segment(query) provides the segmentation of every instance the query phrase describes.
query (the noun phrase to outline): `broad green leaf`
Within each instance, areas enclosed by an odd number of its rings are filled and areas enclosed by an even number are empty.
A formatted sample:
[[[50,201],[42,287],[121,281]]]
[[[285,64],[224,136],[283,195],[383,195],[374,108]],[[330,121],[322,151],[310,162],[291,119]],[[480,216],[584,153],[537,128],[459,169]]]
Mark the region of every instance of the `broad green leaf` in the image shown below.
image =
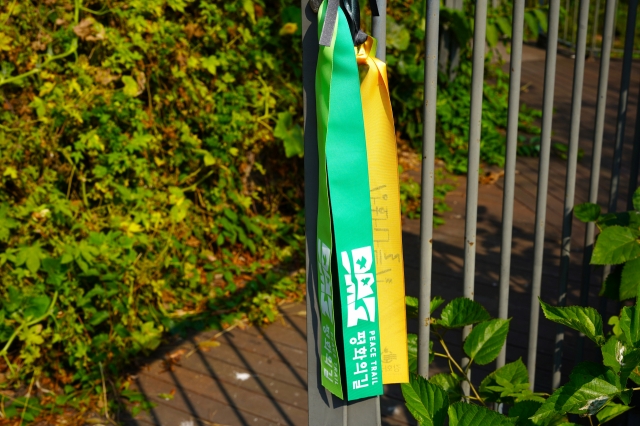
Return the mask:
[[[552,426],[563,425],[567,422],[566,411],[560,411],[560,406],[559,402],[560,396],[564,389],[564,386],[555,391],[529,419],[535,426]]]
[[[440,319],[436,323],[448,328],[457,328],[488,320],[490,319],[490,315],[483,306],[476,302],[467,298],[458,298],[453,300],[443,308]]]
[[[392,47],[400,51],[404,51],[409,47],[411,40],[411,35],[408,29],[403,25],[397,23],[396,20],[389,16],[388,15],[386,25],[387,32],[386,39],[387,45]]]
[[[623,263],[636,258],[640,256],[640,242],[637,240],[640,235],[639,231],[625,227],[617,226],[612,226],[603,230],[597,239],[591,261],[592,264],[599,265],[615,265]]]
[[[633,389],[626,389],[619,394],[619,399],[626,405],[630,405],[632,396],[633,396]],[[634,370],[634,371],[630,377],[631,379],[635,373],[638,370]],[[638,383],[634,380],[633,379],[634,383]]]
[[[122,81],[124,85],[123,92],[129,97],[134,97],[138,96],[141,92],[138,85],[137,81],[131,76],[123,76]]]
[[[630,350],[624,354],[622,359],[620,371],[620,382],[622,387],[625,388],[629,377],[633,371],[637,368],[640,363],[640,349],[634,349]]]
[[[460,378],[452,374],[448,373],[441,373],[433,376],[429,379],[430,382],[435,384],[439,386],[447,392],[450,404],[461,400],[463,395],[461,386],[461,382]]]
[[[487,364],[495,359],[499,354],[505,342],[508,333],[510,320],[500,319],[494,319],[477,324],[466,339],[463,348],[466,354],[474,361],[478,364],[483,365]]]
[[[252,23],[256,24],[256,17],[255,13],[254,0],[243,0],[242,2],[243,8],[247,14],[250,18]]]
[[[417,373],[417,365],[418,361],[417,356],[418,351],[417,346],[417,335],[412,333],[408,333],[407,337],[408,343],[408,359],[409,369],[410,373]]]
[[[533,11],[543,32],[547,32],[548,21],[547,14],[541,9],[534,9]]]
[[[89,322],[90,325],[95,326],[96,326],[103,322],[107,319],[109,318],[109,312],[107,311],[99,311],[93,316]]]
[[[538,22],[537,18],[533,12],[527,12],[524,17],[525,19],[525,23],[526,23],[528,27],[530,32],[534,34],[538,34],[538,28],[539,30]]]
[[[599,296],[608,298],[612,300],[619,301],[620,299],[620,292],[621,276],[622,268],[614,266],[612,271],[606,278],[599,293]]]
[[[627,212],[613,213],[601,215],[598,219],[596,223],[598,227],[601,231],[607,228],[614,226],[630,227],[634,229],[640,228],[640,212],[634,211]]]
[[[51,303],[51,299],[45,295],[42,295],[34,297],[28,299],[26,305],[24,312],[24,316],[26,320],[31,320],[35,319],[40,318],[45,315]]]
[[[405,296],[405,300],[407,312],[407,316],[410,318],[418,318],[419,314],[419,302],[418,298],[411,296]],[[430,312],[432,315],[434,311],[444,303],[444,299],[439,296],[435,296],[431,301],[430,308]]]
[[[614,397],[620,393],[620,383],[619,378],[614,371],[603,365],[589,362],[583,362],[576,366],[571,374],[569,383],[562,387],[556,405],[557,411],[578,414],[585,414],[594,415],[601,409]]]
[[[640,211],[640,188],[637,188],[634,192],[633,197],[632,195],[632,200],[634,208],[636,211]]]
[[[601,347],[603,358],[603,364],[609,367],[617,373],[620,371],[622,361],[625,349],[624,344],[618,340],[614,335],[607,340],[606,344]]]
[[[640,347],[640,309],[638,309],[637,306],[623,307],[620,317],[619,323],[623,337],[627,344],[633,347]]]
[[[591,203],[585,203],[574,206],[574,214],[576,218],[583,222],[589,222],[596,221],[600,215],[601,209],[599,205]]]
[[[509,410],[508,416],[512,418],[517,418],[516,426],[535,426],[533,422],[529,418],[533,416],[536,412],[542,405],[542,402],[534,401],[521,401],[512,406]]]
[[[638,286],[640,283],[640,258],[636,258],[625,263],[622,268],[620,284],[619,300],[623,300],[636,298],[638,294]]]
[[[487,42],[490,47],[492,47],[496,46],[499,40],[499,34],[497,26],[493,24],[489,23],[487,23],[486,28],[486,36]]]
[[[605,343],[605,338],[603,332],[603,324],[601,316],[595,309],[588,307],[554,307],[540,300],[541,305],[546,318],[557,323],[570,327],[582,333],[600,346]]]
[[[512,26],[508,19],[502,16],[496,19],[496,23],[502,34],[507,37],[511,37],[512,33]]]
[[[423,377],[415,374],[410,374],[410,383],[403,383],[401,386],[403,395],[405,399],[407,408],[419,423],[420,425],[431,426],[442,426],[446,418],[447,409],[449,405],[448,397],[446,391],[440,387],[428,381]]]
[[[605,423],[624,413],[632,408],[628,406],[620,404],[611,403],[606,406],[599,412],[598,412],[596,417],[601,424]]]
[[[287,111],[278,113],[278,119],[273,134],[276,137],[282,140],[285,148],[285,155],[289,158],[294,156],[298,156],[302,157],[304,153],[304,141],[302,128],[298,124],[293,122],[293,115]]]
[[[449,426],[506,426],[515,425],[517,419],[513,418],[509,418],[487,408],[462,402],[458,402],[449,407],[448,412],[450,421]]]
[[[528,389],[529,385],[529,379],[527,369],[520,358],[517,361],[507,364],[491,373],[482,381],[478,390],[481,397],[488,402],[503,402],[512,403],[513,399],[509,393],[511,392],[516,393],[523,389]]]

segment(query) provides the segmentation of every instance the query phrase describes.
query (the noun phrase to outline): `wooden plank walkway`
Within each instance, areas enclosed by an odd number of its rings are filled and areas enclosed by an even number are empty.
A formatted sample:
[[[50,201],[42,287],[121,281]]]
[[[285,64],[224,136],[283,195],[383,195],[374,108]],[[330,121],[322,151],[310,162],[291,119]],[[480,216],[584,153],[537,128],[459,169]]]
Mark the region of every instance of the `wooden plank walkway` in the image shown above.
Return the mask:
[[[127,423],[134,425],[307,425],[306,314],[304,305],[282,306],[282,320],[266,328],[251,327],[226,333],[218,339],[220,346],[208,349],[198,349],[195,344],[212,338],[217,332],[204,332],[160,349],[137,374],[136,386],[158,405],[150,412],[141,414]],[[512,273],[509,315],[514,317],[508,339],[507,362],[521,357],[526,361],[530,304],[529,287],[532,273],[534,216],[537,187],[537,158],[518,158],[514,220]],[[493,315],[497,315],[502,201],[502,178],[494,185],[481,185],[480,192],[475,296]],[[455,190],[448,195],[447,202],[453,209],[445,215],[446,223],[434,232],[434,294],[449,300],[462,295],[463,242],[466,180],[460,176]],[[552,156],[545,247],[545,262],[541,296],[547,301],[556,302],[559,271],[559,255],[566,167],[565,160]],[[586,153],[578,165],[576,203],[587,201],[599,63],[590,60],[586,65],[580,146]],[[607,205],[621,68],[621,61],[613,61],[610,76],[599,201],[602,206]],[[569,135],[573,59],[558,57],[553,141],[567,143]],[[527,105],[540,108],[542,101],[544,54],[542,50],[525,46],[522,82],[526,89],[521,98]],[[405,268],[408,295],[418,296],[419,260],[419,221],[406,219],[404,223]],[[540,326],[538,365],[536,383],[539,390],[548,391],[550,387],[554,345],[555,326],[542,317]],[[620,194],[620,200],[626,199],[629,162],[636,113],[640,65],[636,63],[633,71]],[[415,424],[405,408],[399,386],[387,386],[381,405],[384,425]],[[578,305],[584,235],[584,225],[574,220],[572,244],[572,263],[568,303]],[[570,370],[575,359],[576,335],[568,333],[564,361],[566,371]],[[460,335],[452,332],[448,337],[455,354],[461,353]],[[596,307],[599,276],[596,272],[592,281],[591,304]],[[479,382],[491,366],[474,369],[473,382]],[[437,360],[432,372],[447,371],[447,366]],[[586,359],[596,359],[594,348],[587,344]],[[418,330],[414,320],[409,324],[411,333]],[[173,400],[165,399],[159,394],[174,394]],[[627,203],[619,202],[619,209],[624,209]]]

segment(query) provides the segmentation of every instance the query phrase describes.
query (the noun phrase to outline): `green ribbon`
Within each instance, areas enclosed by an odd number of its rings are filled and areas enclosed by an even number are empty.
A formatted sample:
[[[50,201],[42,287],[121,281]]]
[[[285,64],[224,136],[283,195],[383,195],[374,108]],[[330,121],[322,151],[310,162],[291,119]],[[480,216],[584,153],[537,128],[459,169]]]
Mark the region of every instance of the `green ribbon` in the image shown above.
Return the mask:
[[[317,232],[319,289],[321,320],[321,364],[322,384],[336,396],[343,398],[341,371],[337,350],[336,321],[342,326],[342,363],[345,375],[344,380],[348,401],[383,394],[380,348],[375,258],[373,248],[373,235],[367,155],[359,76],[350,28],[343,11],[339,9],[331,46],[320,46],[316,78],[316,93],[318,117],[319,181],[319,199]],[[340,318],[335,317],[333,290],[336,284],[339,288],[341,312]],[[319,36],[324,23],[327,1],[319,9]],[[332,248],[335,240],[335,254]]]

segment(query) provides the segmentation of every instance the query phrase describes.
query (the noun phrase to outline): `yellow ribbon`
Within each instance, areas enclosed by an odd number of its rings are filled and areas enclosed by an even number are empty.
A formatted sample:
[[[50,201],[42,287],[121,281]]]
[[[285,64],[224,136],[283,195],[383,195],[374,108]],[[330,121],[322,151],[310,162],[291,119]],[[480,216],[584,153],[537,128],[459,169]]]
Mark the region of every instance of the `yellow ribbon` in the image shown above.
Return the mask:
[[[397,151],[393,116],[389,94],[386,64],[375,57],[376,40],[369,36],[366,42],[356,48],[357,61],[360,71],[361,91],[367,150],[373,228],[374,250],[376,255],[382,371],[383,383],[401,383],[408,382],[408,362],[404,272],[403,267],[402,236]]]

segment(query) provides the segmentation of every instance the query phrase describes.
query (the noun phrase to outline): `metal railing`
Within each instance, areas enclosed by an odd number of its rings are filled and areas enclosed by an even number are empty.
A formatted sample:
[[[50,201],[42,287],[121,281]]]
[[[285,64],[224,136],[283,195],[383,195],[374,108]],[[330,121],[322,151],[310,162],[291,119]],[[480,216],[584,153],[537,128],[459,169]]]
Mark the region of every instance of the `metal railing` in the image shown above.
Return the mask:
[[[308,5],[308,0],[302,0],[303,40],[303,73],[305,120],[305,189],[307,244],[307,303],[309,423],[313,425],[380,425],[381,419],[379,398],[346,403],[334,397],[320,385],[318,366],[318,312],[316,296],[315,241],[318,171],[314,79],[318,51],[317,18]],[[432,280],[434,171],[436,134],[436,108],[438,64],[440,0],[426,0],[426,49],[423,124],[422,196],[419,324],[428,324],[419,330],[418,374],[429,377],[429,321]],[[562,0],[550,0],[549,4],[541,135],[536,204],[530,323],[527,362],[531,387],[535,386],[536,357],[538,353],[539,297],[542,279],[556,68],[558,45],[567,42],[569,27],[565,18],[560,39],[560,13]],[[507,318],[509,302],[510,271],[515,185],[525,0],[515,0],[513,4],[513,33],[511,43],[509,101],[504,181],[499,300],[499,318]],[[569,273],[572,226],[585,61],[590,33],[593,47],[593,32],[589,31],[590,0],[580,0],[579,7],[575,7],[576,37],[572,44],[575,49],[575,61],[562,231],[560,280],[558,304],[565,305]],[[474,298],[476,234],[478,203],[478,185],[485,47],[484,43],[474,43],[467,182],[463,289],[465,297]],[[610,63],[615,27],[617,0],[608,0],[605,7],[593,146],[589,194],[589,202],[597,203]],[[609,213],[617,210],[623,147],[629,98],[636,16],[638,0],[628,0],[627,27],[623,52],[622,75],[614,145],[614,156],[609,201]],[[587,225],[584,246],[581,303],[587,306],[592,269],[589,264],[595,237],[595,226],[591,223]],[[640,156],[640,106],[635,129],[627,205],[637,184]],[[561,326],[557,330],[552,382],[553,389],[559,387],[562,369],[564,330]],[[488,0],[476,0],[474,40],[485,40]],[[380,40],[385,41],[385,15],[373,19],[372,32]],[[497,361],[497,367],[505,365],[506,343]],[[378,0],[379,10],[386,11],[386,0]],[[384,43],[379,43],[378,56],[384,58]],[[598,4],[597,0],[594,22],[598,22]],[[570,0],[565,0],[565,8],[571,5]]]

